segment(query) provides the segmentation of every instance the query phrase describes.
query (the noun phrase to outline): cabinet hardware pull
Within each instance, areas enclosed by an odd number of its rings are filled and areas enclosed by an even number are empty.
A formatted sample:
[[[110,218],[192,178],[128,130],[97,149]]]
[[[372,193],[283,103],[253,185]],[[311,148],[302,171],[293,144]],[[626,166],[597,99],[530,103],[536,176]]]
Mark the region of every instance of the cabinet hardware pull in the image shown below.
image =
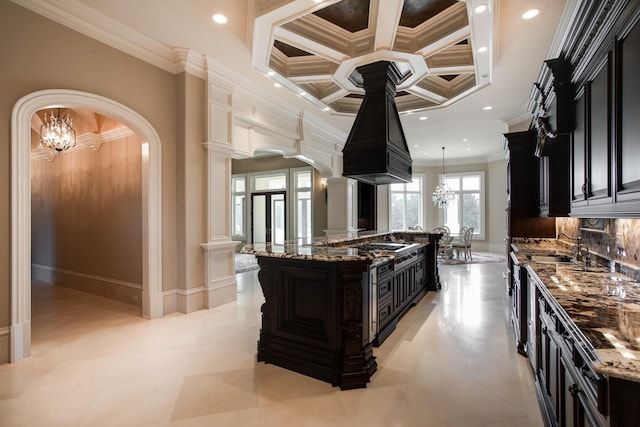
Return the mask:
[[[567,332],[566,331],[563,335],[564,340],[572,344],[573,344],[574,340],[572,336]]]
[[[574,398],[577,397],[577,396],[580,391],[577,384],[572,384],[568,389],[570,393]]]
[[[589,379],[589,380],[595,384],[598,380],[593,372],[584,365],[583,364],[580,368],[580,373],[581,371],[582,375]]]

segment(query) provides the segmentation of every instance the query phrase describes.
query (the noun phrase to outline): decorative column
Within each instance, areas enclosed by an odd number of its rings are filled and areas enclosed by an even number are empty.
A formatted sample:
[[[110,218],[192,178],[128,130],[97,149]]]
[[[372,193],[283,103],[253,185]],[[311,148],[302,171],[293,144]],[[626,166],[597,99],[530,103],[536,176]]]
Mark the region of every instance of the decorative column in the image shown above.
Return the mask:
[[[326,235],[339,234],[349,234],[357,232],[357,181],[346,177],[336,177],[327,179],[327,207],[328,211]]]
[[[205,284],[204,307],[209,308],[237,300],[237,285],[234,268],[235,247],[241,242],[232,241],[230,236],[231,188],[231,148],[215,142],[206,142],[205,146],[207,150],[207,241],[201,245],[205,252],[204,266],[205,270]]]
[[[207,197],[206,229],[207,241],[201,245],[204,250],[205,287],[203,304],[206,309],[237,300],[237,285],[234,266],[235,248],[239,242],[231,241],[231,181],[232,173],[231,156],[234,151],[233,142],[233,96],[236,85],[211,63],[207,63],[206,101],[207,105],[207,141],[204,145],[207,151],[207,181],[206,185]]]

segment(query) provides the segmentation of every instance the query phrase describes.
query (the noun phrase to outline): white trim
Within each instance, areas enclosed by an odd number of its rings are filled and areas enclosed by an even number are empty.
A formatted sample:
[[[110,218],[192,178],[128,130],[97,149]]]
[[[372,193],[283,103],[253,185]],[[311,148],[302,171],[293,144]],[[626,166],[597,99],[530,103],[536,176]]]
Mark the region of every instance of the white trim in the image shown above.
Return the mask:
[[[142,307],[143,317],[156,318],[163,316],[162,287],[162,217],[161,170],[161,141],[153,126],[142,116],[128,107],[110,99],[90,93],[61,89],[51,89],[31,93],[17,101],[12,111],[11,132],[11,308],[11,340],[10,361],[15,362],[30,355],[31,349],[30,321],[31,315],[31,118],[38,110],[60,106],[75,108],[87,108],[115,119],[126,125],[141,139],[143,171],[142,187],[143,209],[143,278]]]
[[[96,275],[90,274],[69,270],[56,268],[48,266],[37,264],[32,264],[32,268],[41,270],[46,272],[49,274],[53,273],[57,273],[84,278],[124,287],[141,290],[143,288],[142,284],[130,282],[112,278]]]

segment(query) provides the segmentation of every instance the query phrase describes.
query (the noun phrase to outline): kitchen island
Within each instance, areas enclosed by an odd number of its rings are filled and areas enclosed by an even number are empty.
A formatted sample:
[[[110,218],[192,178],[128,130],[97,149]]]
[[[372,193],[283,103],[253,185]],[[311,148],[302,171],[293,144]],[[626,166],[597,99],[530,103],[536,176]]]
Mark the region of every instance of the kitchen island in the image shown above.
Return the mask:
[[[261,307],[262,325],[258,346],[258,361],[274,364],[330,383],[343,389],[361,388],[366,386],[377,367],[372,347],[379,346],[392,333],[401,316],[430,290],[437,290],[439,286],[436,258],[438,234],[410,233],[373,233],[320,239],[304,244],[294,242],[283,245],[261,244],[246,246],[242,252],[255,254],[260,268],[258,277],[266,301]]]

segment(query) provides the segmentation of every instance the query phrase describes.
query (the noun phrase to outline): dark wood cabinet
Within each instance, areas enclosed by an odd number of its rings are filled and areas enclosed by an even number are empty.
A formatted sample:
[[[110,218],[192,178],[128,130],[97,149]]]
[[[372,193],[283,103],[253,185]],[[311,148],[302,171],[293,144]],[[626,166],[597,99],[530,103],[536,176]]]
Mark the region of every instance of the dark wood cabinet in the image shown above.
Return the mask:
[[[513,295],[513,261],[509,255],[512,239],[516,237],[555,237],[555,219],[551,217],[539,217],[539,201],[535,190],[539,184],[539,168],[538,159],[535,155],[537,140],[537,135],[535,131],[531,131],[516,132],[504,134],[503,145],[507,158],[507,206],[506,211],[507,233],[506,243],[507,247],[507,285],[509,294]]]
[[[610,87],[611,63],[611,55],[607,55],[595,72],[592,78],[585,83],[581,89],[579,98],[575,108],[576,124],[572,146],[572,158],[573,200],[571,212],[575,214],[597,210],[599,206],[612,205],[611,179],[611,91]]]
[[[381,265],[377,266],[377,310],[378,316],[375,337],[373,341],[374,346],[380,346],[395,329],[400,318],[409,308],[417,303],[427,291],[426,264],[425,248],[413,252],[406,256],[411,257],[410,263],[405,260],[397,269],[395,262],[391,261]]]
[[[640,211],[640,159],[640,95],[640,79],[636,76],[640,75],[640,20],[636,22],[622,33],[615,47],[616,68],[615,89],[616,109],[620,112],[616,116],[614,137],[615,163],[615,169],[614,173],[616,209],[621,212],[629,212]]]
[[[532,128],[537,128],[539,141],[537,151],[540,158],[538,166],[539,188],[538,204],[540,216],[606,217],[640,217],[640,169],[636,166],[640,161],[640,91],[640,16],[640,2],[635,0],[601,1],[590,0],[579,3],[576,16],[580,16],[564,35],[558,58],[545,61],[530,96],[528,109],[533,115]],[[559,155],[551,154],[551,149],[565,147],[566,154]]]
[[[535,289],[536,317],[530,316],[532,329],[530,339],[536,349],[534,358],[530,353],[530,360],[546,426],[580,427],[585,426],[617,426],[607,417],[610,413],[609,403],[613,398],[608,386],[609,379],[595,371],[592,365],[593,355],[589,355],[578,343],[585,339],[576,335],[578,330],[554,299],[543,291],[547,289],[529,271],[528,275],[529,285]],[[631,410],[629,405],[625,410]]]
[[[512,293],[512,311],[511,318],[515,333],[516,341],[516,349],[519,354],[526,357],[528,356],[527,351],[528,330],[527,325],[528,312],[527,299],[527,270],[520,265],[512,252],[510,255],[512,262],[513,290]]]
[[[266,302],[261,306],[262,317],[257,360],[276,365],[328,382],[343,389],[361,388],[366,386],[377,367],[372,349],[369,324],[370,289],[367,280],[370,264],[369,260],[330,262],[301,259],[257,256],[260,269],[258,276]]]
[[[614,2],[611,8],[592,6],[595,16],[600,15],[601,30],[608,30],[590,39],[600,41],[598,46],[589,46],[592,56],[587,59],[581,58],[582,64],[578,64],[581,72],[574,76],[577,87],[575,102],[575,123],[571,140],[571,215],[579,217],[640,217],[640,169],[636,166],[640,160],[640,108],[640,81],[636,78],[640,72],[640,3],[632,1]]]
[[[535,120],[534,125],[537,129],[537,139],[536,156],[538,156],[539,173],[538,210],[540,216],[564,217],[570,213],[569,182],[569,137],[573,128],[573,110],[574,92],[571,80],[571,65],[565,58],[557,58],[545,61],[541,79],[545,87],[538,83],[535,100]]]

